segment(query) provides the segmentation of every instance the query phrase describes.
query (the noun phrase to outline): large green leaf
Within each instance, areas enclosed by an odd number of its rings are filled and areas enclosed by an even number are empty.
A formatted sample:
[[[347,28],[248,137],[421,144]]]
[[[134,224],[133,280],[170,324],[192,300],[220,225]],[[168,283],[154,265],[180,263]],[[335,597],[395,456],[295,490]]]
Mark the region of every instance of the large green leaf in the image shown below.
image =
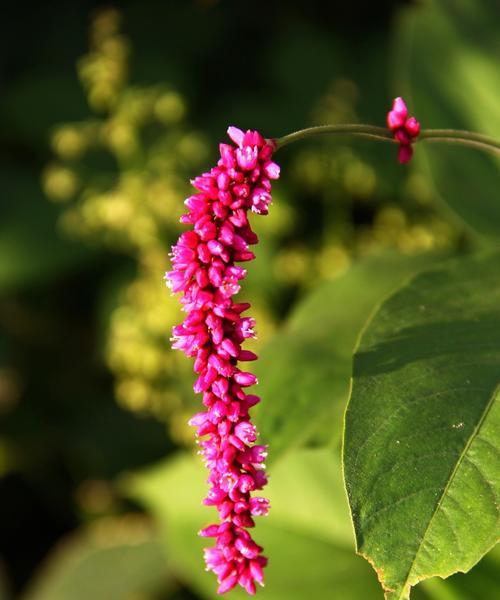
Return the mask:
[[[410,101],[412,110],[425,128],[453,128],[477,131],[500,139],[500,78],[497,73],[500,56],[500,39],[498,34],[499,6],[495,0],[479,2],[472,0],[428,0],[425,5],[407,7],[396,29],[398,37],[397,52],[399,71],[397,94],[404,93]],[[479,233],[496,238],[500,232],[500,160],[477,150],[426,142],[418,145],[415,158],[424,160],[438,191],[447,204],[462,220]]]
[[[346,600],[381,600],[382,595],[373,572],[354,552],[351,527],[345,495],[343,488],[339,461],[327,450],[302,450],[290,454],[274,468],[266,493],[271,499],[272,509],[268,517],[259,521],[255,533],[256,540],[263,545],[270,559],[266,577],[266,587],[258,592],[261,600],[297,600],[336,597]],[[215,576],[204,571],[202,548],[210,544],[209,540],[198,538],[195,532],[215,518],[215,512],[201,506],[200,499],[206,493],[205,474],[198,458],[187,455],[180,455],[174,459],[136,476],[128,483],[129,492],[147,505],[162,527],[164,543],[181,578],[205,598],[217,599]],[[230,597],[240,600],[248,597],[245,592],[235,590]]]
[[[417,276],[383,304],[363,334],[354,362],[353,392],[346,412],[344,454],[345,477],[356,534],[358,551],[372,563],[391,600],[409,597],[410,586],[434,575],[446,577],[457,571],[468,571],[498,539],[500,488],[500,394],[500,256],[465,259]]]
[[[341,278],[325,283],[307,297],[297,308],[287,324],[263,350],[255,369],[260,382],[258,391],[264,399],[256,414],[256,420],[264,442],[273,445],[269,457],[273,462],[284,450],[305,442],[321,429],[322,441],[337,442],[340,438],[343,413],[348,396],[353,352],[358,335],[375,306],[408,277],[439,258],[435,255],[429,254],[411,257],[392,254],[387,254],[363,260],[354,266]]]
[[[49,557],[23,596],[21,600],[126,600],[168,588],[172,586],[170,569],[162,546],[143,516],[127,515],[120,518],[112,518],[97,522],[64,540]]]

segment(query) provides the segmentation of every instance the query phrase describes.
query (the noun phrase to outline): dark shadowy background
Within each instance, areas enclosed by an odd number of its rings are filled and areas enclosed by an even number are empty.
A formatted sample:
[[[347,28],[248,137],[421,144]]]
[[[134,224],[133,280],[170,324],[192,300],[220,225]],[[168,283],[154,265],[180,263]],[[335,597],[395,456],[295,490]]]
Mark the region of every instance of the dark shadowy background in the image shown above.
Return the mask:
[[[189,178],[211,163],[228,124],[255,128],[275,137],[314,123],[362,121],[381,125],[395,90],[397,50],[394,27],[401,10],[425,10],[424,6],[396,0],[370,3],[309,1],[270,2],[188,1],[142,1],[105,5],[99,2],[10,3],[3,8],[0,24],[0,588],[0,598],[79,599],[78,593],[41,591],[48,563],[65,573],[64,548],[79,561],[91,561],[86,579],[99,576],[108,540],[140,539],[149,566],[119,592],[110,590],[104,598],[194,598],[188,582],[163,576],[152,524],[141,508],[120,492],[116,484],[124,473],[146,466],[192,443],[185,421],[195,405],[190,390],[190,367],[168,350],[170,328],[179,315],[162,282]],[[284,150],[279,159],[287,176],[276,186],[276,216],[262,226],[262,261],[257,261],[246,292],[255,304],[264,343],[314,282],[341,274],[356,257],[390,246],[407,253],[468,245],[464,229],[433,203],[435,193],[427,178],[397,165],[389,149],[370,144],[344,144],[327,140]]]

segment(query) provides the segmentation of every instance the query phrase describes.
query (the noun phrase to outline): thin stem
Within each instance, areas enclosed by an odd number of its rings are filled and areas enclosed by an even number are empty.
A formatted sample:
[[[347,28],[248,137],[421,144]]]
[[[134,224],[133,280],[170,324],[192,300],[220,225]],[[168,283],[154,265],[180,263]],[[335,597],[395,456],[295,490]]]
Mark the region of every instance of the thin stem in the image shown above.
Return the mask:
[[[364,138],[396,143],[396,141],[389,130],[382,127],[359,124],[342,124],[338,125],[325,125],[312,127],[297,131],[282,137],[275,140],[278,149],[290,143],[318,135],[326,134],[341,135],[352,135]]]
[[[473,132],[461,130],[445,129],[428,129],[422,131],[418,139],[422,141],[437,142],[441,142],[451,144],[459,144],[465,146],[474,147],[495,154],[500,154],[500,142],[487,136]]]
[[[338,125],[326,125],[306,128],[274,140],[278,149],[290,143],[319,135],[330,134],[344,136],[353,136],[392,143],[399,143],[393,137],[392,132],[386,128],[376,126],[360,124],[342,124]],[[421,132],[415,143],[420,141],[437,142],[473,147],[496,154],[500,154],[500,142],[486,136],[473,132],[449,129],[428,129]]]

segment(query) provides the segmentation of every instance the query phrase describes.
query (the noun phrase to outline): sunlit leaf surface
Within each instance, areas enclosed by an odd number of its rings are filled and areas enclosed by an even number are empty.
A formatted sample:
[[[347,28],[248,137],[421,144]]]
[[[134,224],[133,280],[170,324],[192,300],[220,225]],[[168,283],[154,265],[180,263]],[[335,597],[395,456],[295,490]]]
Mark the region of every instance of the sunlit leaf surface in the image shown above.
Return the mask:
[[[391,600],[408,598],[410,586],[434,575],[446,577],[457,571],[468,571],[498,539],[500,480],[499,440],[500,422],[500,284],[499,255],[465,259],[417,276],[382,305],[363,335],[355,358],[353,392],[347,409],[344,456],[345,476],[359,551],[373,564]]]

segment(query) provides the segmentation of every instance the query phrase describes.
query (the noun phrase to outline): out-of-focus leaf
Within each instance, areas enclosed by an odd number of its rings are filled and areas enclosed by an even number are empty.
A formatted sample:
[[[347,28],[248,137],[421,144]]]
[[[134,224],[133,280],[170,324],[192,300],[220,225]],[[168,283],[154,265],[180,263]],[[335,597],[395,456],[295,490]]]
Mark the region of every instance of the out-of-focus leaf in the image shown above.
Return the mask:
[[[328,450],[302,450],[291,454],[274,468],[267,491],[273,507],[268,518],[260,519],[255,532],[256,540],[263,545],[270,560],[267,570],[266,587],[258,592],[262,600],[303,600],[307,597],[328,598],[333,594],[344,600],[380,600],[382,596],[375,577],[368,566],[353,551],[352,532],[341,478],[340,465]],[[129,492],[144,503],[156,517],[162,528],[164,543],[176,569],[185,581],[206,598],[217,598],[215,576],[204,571],[202,548],[211,544],[211,540],[197,538],[196,532],[215,517],[215,513],[202,506],[200,500],[206,493],[205,475],[199,460],[188,455],[180,456],[134,477],[128,484]],[[248,597],[245,592],[237,590],[231,593],[233,598],[241,600]]]
[[[471,0],[430,0],[424,4],[408,7],[396,29],[398,33],[397,55],[399,62],[399,78],[397,94],[405,90],[414,113],[425,128],[453,128],[477,131],[500,139],[500,78],[497,73],[500,56],[500,45],[498,33],[499,5],[493,0],[478,2]],[[417,146],[416,158],[423,157],[438,191],[447,204],[462,220],[479,233],[497,238],[500,231],[500,160],[478,150],[425,142]]]
[[[63,540],[52,554],[30,585],[21,600],[126,600],[139,593],[144,594],[167,588],[171,577],[170,568],[162,545],[143,518],[135,515],[127,515],[118,519],[104,520]]]
[[[437,260],[437,256],[432,254],[410,257],[389,254],[367,259],[354,266],[342,277],[322,285],[305,299],[293,313],[286,327],[264,348],[255,369],[260,382],[258,391],[264,399],[256,412],[256,419],[264,441],[272,444],[271,461],[288,448],[306,442],[321,428],[321,439],[333,443],[339,440],[342,426],[342,415],[348,396],[353,352],[357,338],[364,324],[378,303],[408,277]]]
[[[500,465],[499,433],[500,429],[500,282],[499,255],[464,259],[417,276],[383,304],[363,334],[354,361],[353,389],[345,421],[344,470],[359,552],[373,564],[391,600],[408,599],[411,586],[434,575],[446,577],[458,571],[466,572],[492,547],[499,535]]]

